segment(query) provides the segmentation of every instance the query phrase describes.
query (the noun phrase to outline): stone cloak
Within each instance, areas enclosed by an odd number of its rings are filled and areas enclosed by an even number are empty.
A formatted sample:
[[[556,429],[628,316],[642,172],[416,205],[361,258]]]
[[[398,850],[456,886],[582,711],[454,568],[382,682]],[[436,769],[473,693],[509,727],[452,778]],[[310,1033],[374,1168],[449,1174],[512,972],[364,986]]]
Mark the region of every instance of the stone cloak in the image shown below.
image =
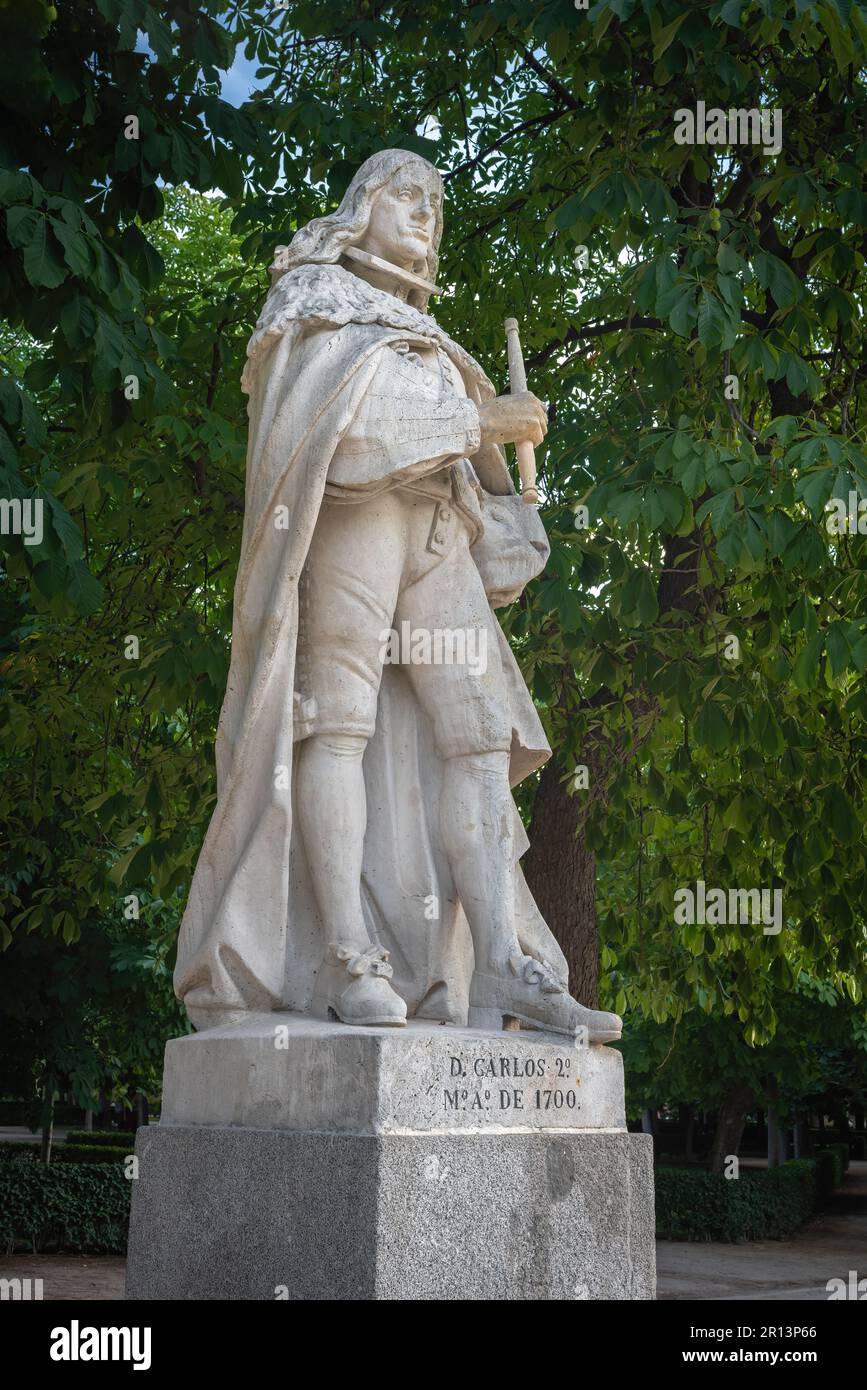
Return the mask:
[[[249,434],[244,525],[234,599],[231,663],[216,741],[218,800],[197,865],[179,937],[175,988],[197,1030],[220,1025],[254,1011],[309,1010],[325,941],[292,811],[298,584],[321,505],[331,459],[377,369],[378,354],[399,342],[436,342],[461,372],[469,398],[479,403],[496,393],[482,370],[431,318],[335,266],[305,266],[284,276],[271,290],[251,341],[242,385],[249,395]],[[434,1004],[435,1016],[465,1024],[472,951],[469,930],[454,890],[438,831],[440,771],[429,724],[398,667],[385,667],[374,734],[364,758],[368,821],[361,897],[370,934],[391,952],[395,986],[413,1014]],[[513,726],[510,773],[513,786],[541,765],[551,753],[532,700],[496,618]],[[566,961],[534,903],[516,864],[517,932],[523,951],[548,961],[565,981]],[[529,844],[515,808],[518,857]]]

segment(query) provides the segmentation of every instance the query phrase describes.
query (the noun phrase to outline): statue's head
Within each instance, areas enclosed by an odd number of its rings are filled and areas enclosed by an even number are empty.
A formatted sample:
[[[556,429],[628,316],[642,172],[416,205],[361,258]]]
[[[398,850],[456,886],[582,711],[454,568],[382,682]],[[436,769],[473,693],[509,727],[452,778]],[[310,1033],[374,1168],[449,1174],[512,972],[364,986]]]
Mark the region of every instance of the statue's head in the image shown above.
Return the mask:
[[[368,158],[355,174],[335,214],[313,220],[297,232],[288,248],[278,248],[272,278],[305,263],[337,263],[348,246],[358,247],[435,282],[442,229],[442,178],[437,169],[421,156],[399,149],[387,149]],[[424,310],[428,297],[422,290],[412,290],[408,301]]]

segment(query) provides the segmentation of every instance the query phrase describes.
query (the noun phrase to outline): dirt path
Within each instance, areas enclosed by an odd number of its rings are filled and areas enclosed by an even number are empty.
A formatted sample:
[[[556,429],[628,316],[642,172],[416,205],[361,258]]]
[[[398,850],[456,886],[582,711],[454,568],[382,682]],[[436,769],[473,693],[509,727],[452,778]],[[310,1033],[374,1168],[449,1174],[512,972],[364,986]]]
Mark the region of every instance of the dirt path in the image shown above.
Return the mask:
[[[71,1300],[122,1300],[124,1296],[125,1258],[121,1256],[33,1255],[0,1256],[0,1278],[28,1280],[42,1279],[42,1297],[44,1301]]]
[[[861,1278],[867,1277],[867,1161],[852,1162],[841,1189],[822,1213],[791,1240],[754,1242],[739,1244],[658,1241],[657,1246],[658,1298],[668,1300],[696,1300],[827,1301],[829,1294],[826,1283],[833,1278],[847,1280],[851,1269]]]

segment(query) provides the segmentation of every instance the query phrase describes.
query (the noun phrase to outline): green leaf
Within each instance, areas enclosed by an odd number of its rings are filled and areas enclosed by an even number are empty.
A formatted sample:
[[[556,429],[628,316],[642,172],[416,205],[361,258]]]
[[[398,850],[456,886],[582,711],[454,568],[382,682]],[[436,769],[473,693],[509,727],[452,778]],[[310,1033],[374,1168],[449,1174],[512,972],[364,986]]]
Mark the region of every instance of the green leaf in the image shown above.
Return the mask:
[[[763,432],[765,437],[775,436],[783,446],[788,445],[797,431],[799,422],[796,417],[789,415],[775,418]]]
[[[44,223],[44,217],[37,211],[30,207],[12,207],[7,210],[6,219],[8,239],[13,246],[23,249],[32,241],[41,223]]]
[[[821,389],[821,381],[818,375],[812,367],[800,357],[794,354],[784,354],[786,365],[786,382],[794,395],[806,394],[814,397]]]
[[[832,677],[837,678],[848,668],[851,653],[845,630],[847,625],[841,622],[835,622],[828,630],[826,636],[826,649],[831,667]]]
[[[634,571],[624,585],[622,596],[622,606],[625,614],[635,614],[640,625],[647,626],[654,622],[658,615],[658,605],[655,588],[648,571],[642,569]]]
[[[682,492],[676,488],[664,485],[652,485],[645,490],[643,502],[644,514],[648,526],[651,530],[666,529],[672,531],[676,530],[683,514],[684,500]]]
[[[76,349],[93,338],[96,327],[96,317],[91,303],[80,294],[74,293],[64,305],[60,314],[60,323],[64,335],[71,348]]]
[[[753,723],[753,731],[757,742],[765,755],[771,757],[779,757],[785,749],[785,738],[772,708],[768,702],[763,702],[756,713]]]
[[[136,844],[126,851],[115,863],[109,873],[110,881],[119,886],[125,879],[135,857],[144,846]]]
[[[798,689],[806,692],[815,685],[818,675],[819,656],[824,644],[824,636],[821,632],[810,638],[801,650],[793,666],[793,680]]]
[[[826,815],[836,838],[844,844],[853,844],[860,836],[861,828],[852,803],[845,791],[836,784],[827,790],[825,797]]]
[[[0,168],[0,202],[7,205],[18,203],[41,201],[42,188],[28,173]]]
[[[66,278],[66,270],[64,266],[46,218],[40,217],[31,237],[24,248],[23,258],[25,274],[32,285],[52,289],[60,285]]]
[[[771,512],[768,524],[768,537],[771,556],[779,559],[797,534],[797,528],[795,524],[787,514],[779,509],[775,509]]]
[[[738,793],[734,798],[724,812],[721,819],[724,827],[728,829],[734,829],[743,834],[748,834],[753,828],[753,820],[749,814],[746,799]]]
[[[47,439],[47,426],[42,414],[29,395],[25,392],[20,392],[22,428],[26,442],[33,448],[37,449],[42,447]]]
[[[680,484],[688,497],[695,498],[704,490],[705,482],[705,464],[703,456],[695,453],[689,460],[679,479]]]
[[[720,19],[730,27],[741,29],[740,17],[744,6],[745,0],[726,0],[719,13],[718,18]]]
[[[668,24],[656,32],[654,40],[653,55],[653,60],[656,64],[661,58],[673,41],[683,23],[688,16],[688,11],[684,11]]]
[[[715,753],[724,752],[730,744],[731,732],[728,720],[720,704],[712,700],[707,700],[702,707],[694,726],[695,736],[698,742]]]
[[[694,301],[691,287],[687,287],[675,304],[669,315],[669,321],[674,332],[683,337],[689,337],[695,324],[698,311]]]
[[[51,493],[46,495],[50,511],[53,528],[59,539],[68,560],[73,562],[81,559],[84,553],[83,540],[80,530],[64,507]]]
[[[834,486],[836,471],[835,467],[826,467],[806,475],[798,481],[796,488],[804,503],[814,517],[818,517],[822,514],[825,504],[831,496]]]
[[[717,263],[720,271],[726,274],[740,274],[745,268],[745,263],[727,241],[720,241],[717,250]]]
[[[51,229],[63,247],[65,261],[74,274],[80,277],[86,277],[90,275],[95,265],[95,261],[85,236],[58,219],[50,218]]]
[[[734,342],[734,334],[722,305],[716,297],[707,292],[703,292],[699,301],[698,316],[698,337],[704,346],[712,348],[730,348]]]
[[[778,258],[766,253],[759,253],[753,259],[753,268],[760,285],[769,291],[779,308],[786,308],[801,297],[801,286],[796,276],[788,266]]]
[[[91,574],[84,560],[79,560],[70,567],[69,596],[78,613],[85,617],[97,611],[103,600],[103,587],[99,580]]]
[[[702,504],[696,512],[696,522],[700,525],[709,514],[714,531],[718,537],[723,535],[729,528],[734,518],[736,507],[736,498],[734,488],[727,488]]]
[[[716,552],[724,566],[730,569],[735,569],[741,564],[744,548],[744,541],[741,527],[735,524],[717,541]]]
[[[838,71],[842,73],[855,62],[855,50],[851,34],[843,24],[834,6],[828,3],[818,5],[818,13],[820,22],[826,33],[834,56]]]

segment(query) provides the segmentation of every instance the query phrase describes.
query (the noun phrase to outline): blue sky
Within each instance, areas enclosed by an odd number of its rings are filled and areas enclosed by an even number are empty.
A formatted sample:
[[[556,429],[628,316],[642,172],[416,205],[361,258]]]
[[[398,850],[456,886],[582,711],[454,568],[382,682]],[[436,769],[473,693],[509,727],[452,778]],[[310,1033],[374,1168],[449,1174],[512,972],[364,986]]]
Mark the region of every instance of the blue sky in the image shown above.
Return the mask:
[[[230,69],[221,75],[221,94],[224,100],[236,107],[240,106],[249,98],[251,91],[259,85],[254,78],[258,60],[246,58],[242,44],[237,49],[235,59]],[[139,30],[136,45],[137,51],[148,53],[152,62],[156,60],[156,56],[150,48],[146,34]]]
[[[258,85],[255,79],[257,59],[246,59],[242,46],[238,48],[233,66],[222,76],[221,93],[224,100],[237,107],[248,99],[252,90]]]

